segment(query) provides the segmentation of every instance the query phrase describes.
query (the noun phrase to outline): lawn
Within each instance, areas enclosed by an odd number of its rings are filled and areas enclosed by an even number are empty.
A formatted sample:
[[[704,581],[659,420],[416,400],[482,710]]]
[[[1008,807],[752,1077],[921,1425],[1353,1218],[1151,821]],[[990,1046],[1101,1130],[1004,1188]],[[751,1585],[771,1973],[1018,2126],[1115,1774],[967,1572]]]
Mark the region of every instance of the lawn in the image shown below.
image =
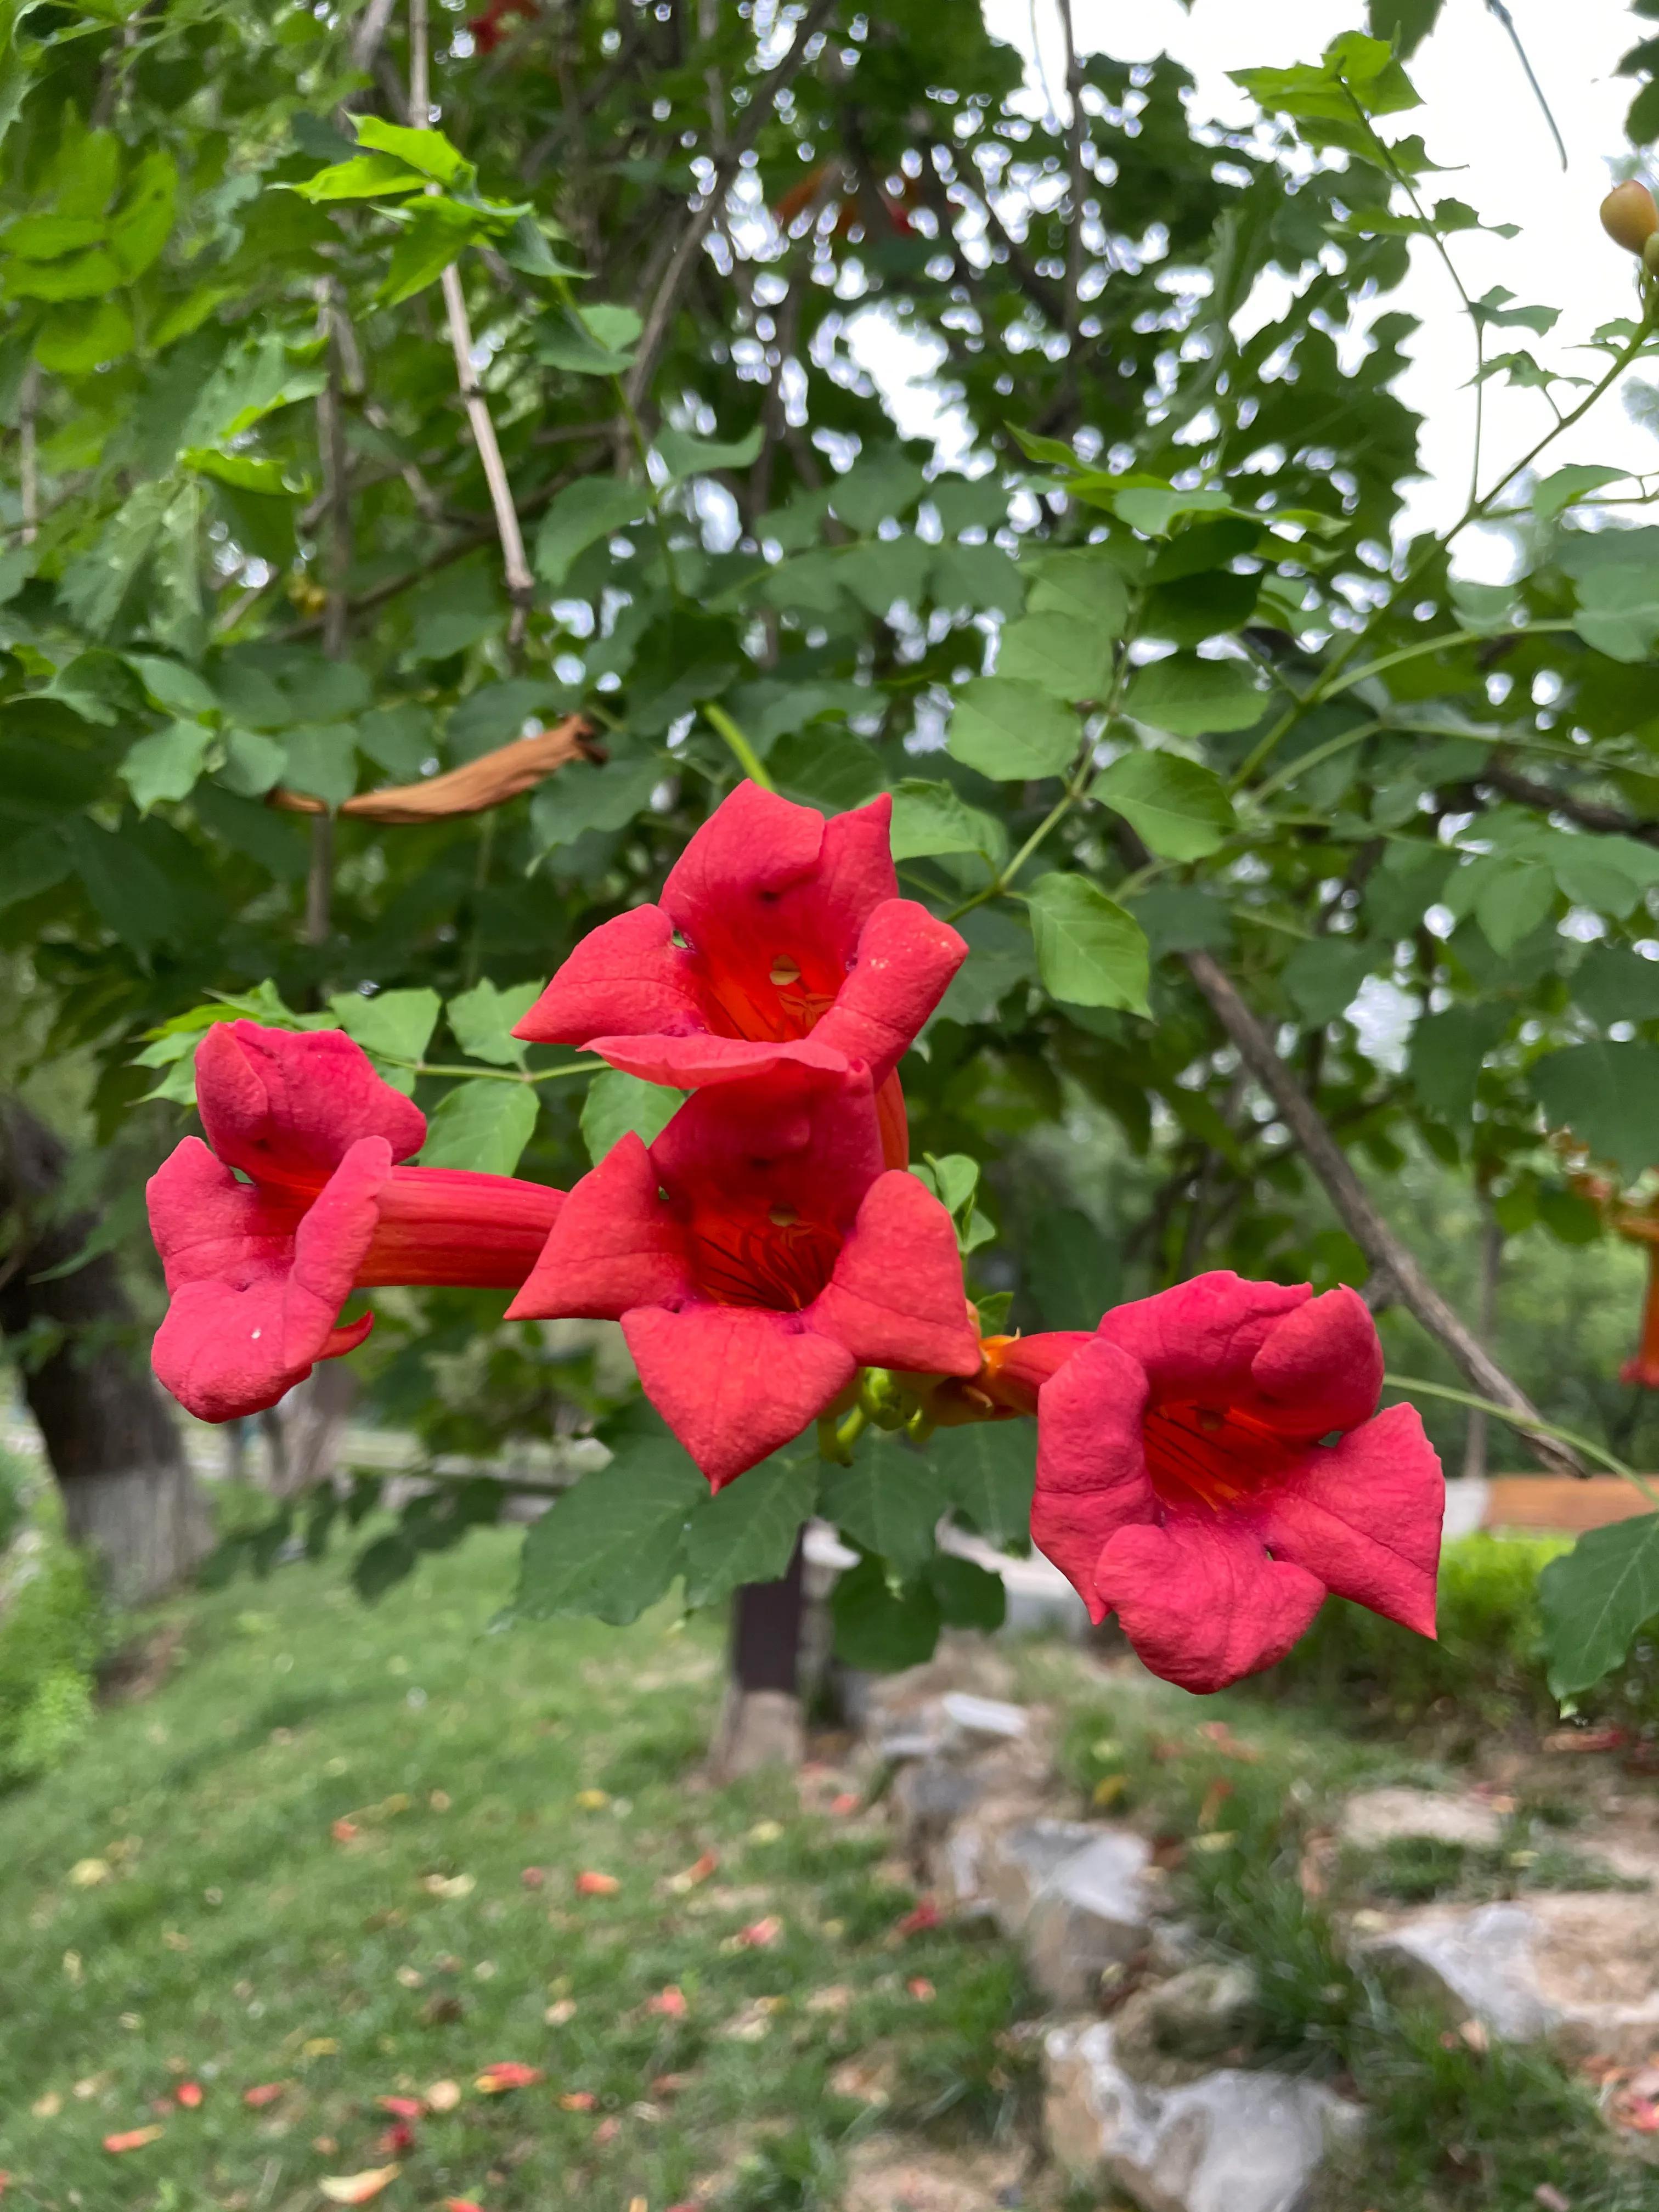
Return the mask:
[[[717,1629],[660,1617],[626,1632],[566,1623],[496,1632],[517,1540],[492,1534],[431,1562],[370,1610],[330,1564],[302,1563],[175,1604],[144,1624],[152,1676],[100,1714],[92,1739],[62,1772],[0,1802],[7,1911],[0,1923],[0,2065],[8,2089],[0,2148],[12,2206],[279,2211],[323,2203],[322,2181],[398,2165],[384,2206],[586,2207],[653,2212],[707,2197],[743,2210],[838,2203],[840,2162],[859,2136],[901,2118],[971,2139],[1010,2126],[1031,2079],[1006,2032],[1027,2007],[1016,1963],[993,1937],[904,1927],[915,1902],[878,1820],[848,1804],[846,1777],[827,1768],[714,1793],[696,1777],[720,1684]],[[476,2085],[499,2064],[536,2069],[543,2078],[490,2095]],[[382,2098],[452,2106],[400,2119]],[[110,2151],[105,2138],[160,2130],[132,2150]]]

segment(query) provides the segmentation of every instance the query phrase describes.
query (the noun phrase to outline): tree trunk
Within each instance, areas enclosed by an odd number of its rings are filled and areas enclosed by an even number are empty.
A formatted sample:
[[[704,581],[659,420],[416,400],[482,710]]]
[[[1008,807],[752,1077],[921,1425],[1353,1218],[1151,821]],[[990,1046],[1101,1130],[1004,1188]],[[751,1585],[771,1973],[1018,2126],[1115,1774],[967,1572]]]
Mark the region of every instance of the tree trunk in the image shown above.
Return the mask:
[[[733,1599],[728,1680],[710,1757],[710,1771],[717,1781],[732,1781],[766,1765],[799,1766],[805,1753],[805,1717],[799,1687],[800,1647],[805,1608],[804,1542],[799,1538],[788,1569],[781,1581],[743,1586]]]
[[[11,1237],[0,1272],[0,1333],[20,1340],[35,1325],[62,1339],[46,1358],[22,1361],[24,1391],[61,1489],[69,1533],[99,1554],[111,1592],[124,1604],[153,1598],[180,1582],[213,1544],[210,1517],[184,1453],[179,1431],[142,1358],[137,1322],[111,1253],[99,1253],[78,1267],[72,1264],[97,1225],[93,1214],[64,1214],[60,1200],[67,1153],[57,1138],[16,1100],[0,1101],[0,1212],[10,1218]]]
[[[343,1361],[319,1361],[308,1378],[290,1391],[274,1412],[269,1486],[278,1498],[293,1498],[335,1475],[345,1426],[358,1395],[357,1377]]]

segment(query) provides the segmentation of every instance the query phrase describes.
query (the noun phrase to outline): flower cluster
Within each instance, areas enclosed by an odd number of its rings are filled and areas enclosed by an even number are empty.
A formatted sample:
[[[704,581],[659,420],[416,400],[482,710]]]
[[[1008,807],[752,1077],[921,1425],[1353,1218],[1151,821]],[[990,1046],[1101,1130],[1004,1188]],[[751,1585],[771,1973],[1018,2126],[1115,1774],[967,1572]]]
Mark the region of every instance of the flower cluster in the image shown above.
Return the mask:
[[[424,1142],[424,1117],[337,1031],[274,1031],[238,1020],[210,1029],[197,1054],[198,1099],[207,1143],[186,1139],[150,1183],[150,1214],[172,1299],[153,1354],[159,1377],[193,1413],[218,1421],[270,1406],[319,1361],[353,1349],[371,1323],[342,1319],[353,1291],[386,1283],[505,1286],[513,1318],[599,1317],[619,1322],[647,1394],[716,1490],[860,1394],[860,1370],[884,1370],[873,1394],[915,1429],[1036,1415],[1039,1434],[1032,1538],[1073,1581],[1097,1620],[1111,1611],[1153,1671],[1199,1691],[1217,1688],[1283,1656],[1331,1590],[1431,1635],[1443,1489],[1439,1464],[1410,1407],[1376,1413],[1382,1368],[1374,1324],[1358,1297],[1210,1275],[1105,1315],[1096,1332],[981,1338],[948,1211],[908,1167],[907,1115],[896,1069],[967,952],[952,928],[896,892],[886,799],[832,819],[744,784],[691,840],[655,904],[630,909],[581,942],[518,1027],[521,1039],[570,1045],[689,1097],[653,1143],[626,1134],[568,1194],[516,1179],[404,1164]]]

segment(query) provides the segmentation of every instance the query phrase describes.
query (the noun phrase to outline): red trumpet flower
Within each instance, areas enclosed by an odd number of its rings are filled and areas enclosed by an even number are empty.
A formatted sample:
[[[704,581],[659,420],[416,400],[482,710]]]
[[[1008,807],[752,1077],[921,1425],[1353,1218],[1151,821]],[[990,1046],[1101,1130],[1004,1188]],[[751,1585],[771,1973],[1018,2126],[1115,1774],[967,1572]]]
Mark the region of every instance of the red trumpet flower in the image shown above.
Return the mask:
[[[890,844],[890,798],[830,819],[744,782],[696,832],[665,882],[660,904],[635,908],[598,928],[578,945],[515,1031],[520,1037],[594,1050],[616,1066],[658,1084],[691,1090],[762,1073],[785,1064],[840,1073],[862,1061],[878,1096],[967,953],[962,937],[918,903],[898,898]],[[880,1099],[888,1164],[904,1164],[902,1103],[895,1087]]]
[[[198,1108],[208,1140],[184,1139],[148,1185],[149,1218],[172,1301],[152,1350],[155,1372],[167,1389],[198,1418],[221,1422],[271,1407],[319,1360],[349,1352],[368,1336],[373,1316],[341,1326],[339,1312],[355,1288],[392,1284],[514,1287],[526,1279],[559,1212],[562,1194],[528,1182],[473,1172],[394,1166],[425,1141],[425,1116],[375,1073],[363,1050],[340,1031],[286,1032],[239,1020],[210,1028],[196,1054]]]
[[[1307,1630],[1328,1590],[1432,1637],[1443,1492],[1442,1470],[1414,1408],[1401,1404],[1374,1415],[1383,1367],[1374,1323],[1362,1300],[1346,1287],[1315,1298],[1309,1287],[1254,1284],[1217,1272],[1106,1315],[1097,1332],[1041,1389],[1033,1540],[1073,1581],[1097,1621],[1113,1610],[1151,1671],[1194,1691],[1210,1692],[1277,1662]]]
[[[952,1224],[945,1208],[909,1174],[885,1171],[869,1075],[780,1063],[765,1074],[694,1096],[651,1146],[627,1135],[571,1193],[537,1267],[508,1311],[513,1316],[619,1318],[647,1393],[716,1489],[760,1462],[828,1409],[864,1364],[968,1376],[980,1364]]]

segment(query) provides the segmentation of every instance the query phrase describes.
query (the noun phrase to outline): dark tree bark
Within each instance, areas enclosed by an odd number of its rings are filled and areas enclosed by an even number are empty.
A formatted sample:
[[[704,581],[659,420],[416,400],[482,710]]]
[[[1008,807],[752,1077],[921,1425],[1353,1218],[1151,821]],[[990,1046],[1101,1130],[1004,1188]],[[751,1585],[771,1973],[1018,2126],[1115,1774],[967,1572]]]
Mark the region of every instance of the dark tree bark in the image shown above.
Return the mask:
[[[0,1213],[10,1231],[0,1268],[0,1334],[20,1339],[37,1322],[63,1332],[63,1342],[45,1358],[24,1364],[23,1387],[63,1494],[68,1532],[98,1554],[113,1595],[128,1604],[149,1599],[178,1584],[211,1547],[212,1531],[205,1505],[185,1458],[179,1433],[153,1379],[132,1348],[138,1325],[112,1254],[102,1253],[66,1273],[55,1273],[82,1250],[97,1223],[92,1213],[66,1213],[61,1206],[66,1151],[52,1132],[16,1100],[0,1100]]]
[[[732,1601],[730,1663],[725,1698],[711,1753],[710,1766],[717,1779],[731,1780],[769,1765],[799,1765],[805,1752],[805,1720],[799,1686],[800,1653],[805,1608],[804,1544],[799,1538],[788,1570],[779,1581],[741,1587]]]

